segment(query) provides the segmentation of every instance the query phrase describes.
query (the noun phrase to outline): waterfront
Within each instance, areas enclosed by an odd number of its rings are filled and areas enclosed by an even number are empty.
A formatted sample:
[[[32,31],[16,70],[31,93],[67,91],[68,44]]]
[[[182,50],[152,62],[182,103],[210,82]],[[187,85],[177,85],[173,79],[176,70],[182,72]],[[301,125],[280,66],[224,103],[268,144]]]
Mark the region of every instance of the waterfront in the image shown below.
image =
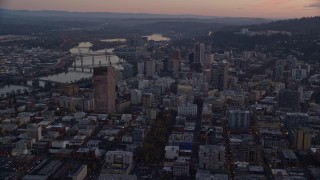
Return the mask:
[[[163,34],[158,34],[154,33],[156,34],[147,35],[142,37],[146,37],[149,39],[147,40],[162,41],[170,41],[171,39],[162,35]],[[100,40],[103,42],[125,42],[128,40],[124,38],[115,38],[113,39],[106,39]],[[79,45],[86,47],[90,47],[93,45],[91,44],[87,42],[88,43],[82,43]]]
[[[109,49],[103,50],[93,51],[89,48],[91,48],[93,44],[89,42],[83,42],[79,44],[80,45],[69,50],[72,55],[78,56],[77,60],[76,61],[76,66],[82,65],[81,64],[80,55],[83,54],[98,54],[100,55],[90,56],[83,56],[83,65],[93,65],[92,62],[92,58],[94,58],[94,65],[98,66],[99,64],[102,65],[107,65],[111,64],[109,62],[109,59],[112,65],[116,65],[119,61],[119,59],[116,55],[110,56],[110,59],[106,58],[105,53],[106,50],[108,54],[109,53],[113,53],[111,52],[115,49]],[[73,66],[75,65],[74,63]]]
[[[89,42],[82,42],[77,46],[68,51],[73,55],[77,56],[76,62],[72,64],[72,67],[69,67],[68,72],[60,73],[56,75],[52,75],[47,77],[41,77],[40,79],[44,80],[48,80],[56,82],[66,83],[75,82],[85,78],[92,78],[92,73],[89,69],[75,68],[73,67],[79,67],[81,64],[80,54],[98,54],[100,55],[88,56],[82,56],[83,62],[81,63],[85,66],[97,66],[101,65],[102,66],[111,65],[118,69],[122,69],[122,66],[118,64],[120,60],[118,56],[114,55],[110,56],[107,58],[104,53],[107,51],[107,53],[112,53],[114,49],[112,47],[111,49],[92,51],[91,48],[93,44]],[[154,34],[143,37],[148,37],[148,40],[163,41],[168,41],[171,39],[166,37],[161,34]],[[100,41],[109,42],[115,42],[119,41],[122,42],[127,40],[123,38],[118,38],[116,39],[104,39]],[[94,59],[94,65],[93,62],[93,57]]]
[[[170,41],[170,38],[166,37],[161,34],[150,34],[152,35],[144,36],[142,37],[146,37],[149,39],[147,40],[162,41]]]
[[[118,68],[117,63],[119,62],[119,58],[114,55],[109,57],[111,58],[106,58],[105,54],[104,56],[105,50],[92,51],[90,48],[93,44],[89,42],[81,42],[78,46],[71,49],[70,48],[70,53],[73,55],[78,56],[81,54],[101,54],[99,55],[95,55],[94,58],[94,66],[105,65],[110,65],[109,61],[110,59],[111,64],[117,68]],[[69,67],[69,71],[61,73],[54,75],[53,75],[46,77],[41,77],[40,79],[44,80],[48,80],[56,82],[65,83],[69,83],[78,81],[82,79],[92,78],[92,71],[91,73],[89,69],[84,69],[82,72],[82,68],[78,68],[74,69],[74,67]],[[83,65],[86,66],[92,66],[92,56],[83,56]],[[82,63],[81,62],[80,58],[77,58],[76,63],[71,66],[78,66]],[[111,53],[114,49],[107,49],[107,53]],[[114,40],[116,39],[110,39],[110,41]],[[109,39],[107,39],[103,41],[107,41]]]
[[[30,90],[30,88],[26,86],[18,85],[4,85],[4,86],[0,88],[0,94],[2,97],[2,93],[5,97],[7,93],[11,93],[12,91],[17,92],[20,88],[20,90],[22,93],[24,89],[29,90]]]
[[[126,42],[127,40],[123,38],[116,38],[114,39],[108,39],[100,40],[103,42]]]
[[[43,80],[47,80],[55,82],[64,83],[70,83],[78,81],[82,79],[92,78],[92,74],[88,72],[81,72],[73,71],[69,71],[67,72],[61,73],[54,75],[53,75],[46,77],[42,77],[39,79]]]
[[[110,49],[94,51],[90,49],[93,45],[92,43],[88,42],[82,42],[77,46],[68,50],[72,55],[77,56],[76,63],[71,64],[73,66],[68,68],[68,71],[48,76],[44,77],[39,77],[40,80],[47,80],[55,82],[64,83],[70,83],[78,81],[83,79],[92,78],[92,73],[89,69],[75,68],[73,67],[75,66],[79,67],[81,65],[80,54],[100,54],[94,56],[94,66],[105,65],[111,65],[118,69],[123,69],[119,64],[119,56],[113,55],[108,58],[104,55],[105,51],[108,53],[112,53],[114,49]],[[2,94],[11,93],[13,89],[15,91],[19,89],[23,90],[24,89],[30,90],[31,88],[26,86],[16,85],[6,85],[0,88],[0,95]],[[165,37],[161,34],[154,34],[147,36],[143,36],[148,38],[148,40],[163,41],[169,41],[170,38]],[[93,66],[92,60],[92,56],[83,56],[83,66]],[[100,40],[107,42],[126,41],[126,39],[120,38],[116,39],[106,39]],[[40,86],[43,87],[44,85],[43,81],[40,81]],[[29,81],[28,86],[32,85],[31,81]]]
[[[105,50],[92,51],[90,48],[93,44],[89,42],[81,42],[78,46],[70,49],[69,51],[72,55],[79,56],[79,54],[91,54],[89,53],[101,54],[103,55],[100,55],[94,56],[95,66],[102,65],[109,65],[109,59],[111,63],[111,64],[118,69],[122,67],[118,66],[119,59],[117,56],[113,55],[108,58],[106,58],[105,54],[104,56]],[[89,69],[84,69],[82,72],[82,68],[78,68],[74,69],[73,67],[69,67],[68,71],[48,76],[43,77],[39,77],[40,80],[49,80],[50,81],[62,83],[70,83],[78,81],[84,79],[91,78],[92,76],[92,71],[91,73]],[[19,88],[23,93],[23,89],[31,90],[29,86],[32,86],[32,82],[28,81],[27,86],[26,86],[18,85],[7,85],[0,87],[0,95],[3,94],[5,95],[14,91],[16,92]],[[83,57],[83,65],[85,66],[92,65],[92,56],[87,56]],[[76,64],[73,64],[72,66],[81,64],[81,60],[79,58],[76,60]],[[44,87],[44,82],[40,81],[39,84],[40,87]],[[107,49],[107,53],[111,53],[114,49]],[[110,39],[110,41],[114,41],[116,39]],[[103,41],[107,41],[109,39],[107,39]]]

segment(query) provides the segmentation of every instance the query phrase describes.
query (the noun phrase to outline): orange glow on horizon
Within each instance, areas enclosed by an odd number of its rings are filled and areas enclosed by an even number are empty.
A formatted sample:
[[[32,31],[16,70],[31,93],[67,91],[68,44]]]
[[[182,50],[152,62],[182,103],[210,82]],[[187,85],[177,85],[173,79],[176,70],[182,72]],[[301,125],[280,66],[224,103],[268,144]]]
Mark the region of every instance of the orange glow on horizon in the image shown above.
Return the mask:
[[[320,16],[320,0],[227,0],[223,1],[203,0],[2,0],[0,4],[0,8],[13,9],[38,10],[55,10],[64,11],[87,12],[111,12],[134,13],[172,14],[188,14],[210,16],[221,16],[244,17],[284,18],[291,18],[307,16]]]

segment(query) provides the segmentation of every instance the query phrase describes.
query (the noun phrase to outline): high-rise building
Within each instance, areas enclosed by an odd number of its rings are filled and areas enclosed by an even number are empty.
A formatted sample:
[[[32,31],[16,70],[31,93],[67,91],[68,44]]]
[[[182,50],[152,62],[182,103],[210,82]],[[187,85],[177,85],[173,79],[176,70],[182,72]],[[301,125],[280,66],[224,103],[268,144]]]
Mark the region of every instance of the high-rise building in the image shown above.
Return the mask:
[[[211,80],[213,87],[218,89],[219,79],[219,73],[220,75],[219,70],[219,65],[217,63],[213,63],[215,64],[212,64],[211,69]]]
[[[300,95],[300,93],[299,92],[295,90],[285,89],[281,89],[279,93],[279,98],[278,105],[279,109],[288,110],[290,110],[295,111],[299,109]]]
[[[180,49],[176,49],[173,54],[172,57],[174,59],[176,59],[180,60],[181,58]]]
[[[142,103],[144,107],[151,107],[153,102],[154,96],[152,93],[144,93],[142,97]]]
[[[297,128],[301,126],[302,127],[308,127],[309,125],[309,115],[306,113],[287,113],[285,119],[284,124],[287,129],[293,129]]]
[[[138,74],[142,74],[143,75],[145,71],[144,72],[145,67],[144,66],[144,62],[138,62],[137,65],[137,72]]]
[[[160,74],[164,69],[164,62],[158,61],[156,61],[155,66],[155,70],[157,74]]]
[[[206,69],[210,68],[212,63],[214,62],[214,54],[205,54],[205,58],[203,62],[203,67]]]
[[[218,64],[213,64],[211,68],[211,79],[214,87],[215,87],[221,91],[228,89],[228,83],[229,79],[228,75],[229,65],[228,61],[224,60]]]
[[[296,144],[296,148],[299,150],[306,150],[310,149],[311,145],[311,139],[312,137],[311,132],[309,128],[305,128],[299,127],[296,132],[296,137],[294,138],[296,138],[295,142]]]
[[[201,63],[199,64],[203,63],[203,62],[205,58],[205,45],[202,43],[196,43],[194,46],[194,63]]]
[[[124,67],[123,72],[123,77],[125,78],[129,78],[133,76],[134,74],[134,66],[132,64],[128,63],[123,63],[123,69]]]
[[[116,93],[115,92],[115,71],[114,67],[110,66],[106,67],[98,67],[94,68],[93,77],[93,83],[94,89],[93,87],[95,106],[95,111],[99,113],[113,113],[116,111],[115,104]]]
[[[177,73],[179,71],[180,67],[180,60],[178,59],[169,59],[168,62],[168,71],[173,73]]]
[[[212,80],[212,74],[211,69],[204,69],[203,72],[204,76],[205,74],[206,80],[207,82],[211,82]]]
[[[29,136],[37,141],[42,139],[42,130],[40,125],[38,124],[29,124],[27,128],[27,132]]]
[[[142,91],[137,89],[131,89],[131,104],[136,105],[136,104],[140,104],[142,101]]]
[[[225,90],[228,88],[228,82],[229,78],[228,75],[229,65],[228,61],[225,60],[224,59],[220,65],[220,70],[219,85],[220,88],[218,89]]]
[[[155,60],[149,60],[145,61],[145,67],[146,77],[153,77],[156,73],[156,65]]]

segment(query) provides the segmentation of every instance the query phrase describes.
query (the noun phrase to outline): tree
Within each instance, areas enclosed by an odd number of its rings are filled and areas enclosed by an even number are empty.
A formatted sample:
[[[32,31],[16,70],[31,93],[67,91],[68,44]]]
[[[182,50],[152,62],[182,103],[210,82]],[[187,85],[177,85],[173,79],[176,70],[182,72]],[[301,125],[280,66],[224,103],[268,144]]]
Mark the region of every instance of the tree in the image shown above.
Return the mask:
[[[16,94],[16,93],[13,89],[10,93],[10,96],[15,96]]]
[[[21,89],[19,89],[21,88],[17,89],[16,93],[17,91],[17,94],[21,94]]]
[[[23,89],[23,92],[25,96],[28,96],[29,95],[29,91],[27,89]]]

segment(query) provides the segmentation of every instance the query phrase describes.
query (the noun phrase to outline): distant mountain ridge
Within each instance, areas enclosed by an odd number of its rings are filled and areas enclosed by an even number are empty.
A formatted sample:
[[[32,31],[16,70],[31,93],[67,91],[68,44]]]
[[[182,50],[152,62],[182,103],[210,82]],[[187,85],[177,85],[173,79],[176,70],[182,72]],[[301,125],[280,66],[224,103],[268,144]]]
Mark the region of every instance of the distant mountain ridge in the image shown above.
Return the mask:
[[[117,19],[184,19],[188,18],[193,19],[204,19],[212,21],[215,21],[215,23],[234,24],[245,24],[253,24],[270,22],[270,19],[261,18],[239,17],[233,17],[211,16],[207,16],[187,14],[176,15],[164,14],[159,14],[137,13],[129,13],[107,12],[79,12],[57,11],[52,11],[46,10],[40,11],[18,10],[0,9],[0,17],[15,17],[19,16],[28,17],[46,17],[51,18],[49,17],[56,18],[97,18],[102,19],[100,18]]]

